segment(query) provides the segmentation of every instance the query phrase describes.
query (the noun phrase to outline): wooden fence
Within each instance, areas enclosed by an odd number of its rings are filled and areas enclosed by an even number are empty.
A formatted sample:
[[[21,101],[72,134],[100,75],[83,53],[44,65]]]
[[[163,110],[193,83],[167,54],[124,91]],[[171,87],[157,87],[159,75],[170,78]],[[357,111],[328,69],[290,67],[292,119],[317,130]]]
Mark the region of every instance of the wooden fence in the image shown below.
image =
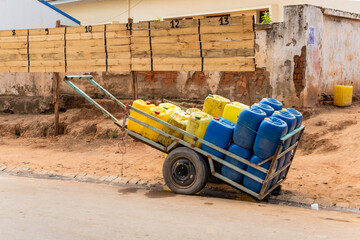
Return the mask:
[[[252,16],[240,16],[238,17],[225,17],[200,19],[144,22],[129,24],[112,24],[89,26],[23,30],[0,31],[0,72],[77,72],[104,71],[108,72],[119,71],[249,71],[255,71],[254,54],[254,29]]]

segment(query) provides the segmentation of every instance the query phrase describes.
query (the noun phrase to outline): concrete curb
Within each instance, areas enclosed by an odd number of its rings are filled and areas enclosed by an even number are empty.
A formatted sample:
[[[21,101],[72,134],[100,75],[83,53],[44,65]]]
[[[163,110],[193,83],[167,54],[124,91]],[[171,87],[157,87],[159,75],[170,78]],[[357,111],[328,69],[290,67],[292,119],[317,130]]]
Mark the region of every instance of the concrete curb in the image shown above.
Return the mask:
[[[69,173],[59,174],[53,171],[37,170],[33,170],[21,167],[14,167],[0,166],[0,175],[7,175],[47,179],[61,180],[83,182],[100,184],[115,185],[136,188],[144,188],[162,191],[172,191],[163,183],[156,180],[149,181],[140,179],[136,177],[132,178],[110,175],[112,176],[104,176],[100,177],[82,173]],[[244,193],[230,191],[226,191],[217,187],[207,186],[200,192],[196,194],[202,196],[223,198],[251,202],[265,202],[273,204],[293,206],[307,208],[311,209],[311,204],[318,203],[319,209],[348,212],[360,214],[360,203],[333,203],[324,201],[320,199],[317,200],[304,198],[294,195],[284,194],[277,196],[270,196],[267,201],[259,201]]]

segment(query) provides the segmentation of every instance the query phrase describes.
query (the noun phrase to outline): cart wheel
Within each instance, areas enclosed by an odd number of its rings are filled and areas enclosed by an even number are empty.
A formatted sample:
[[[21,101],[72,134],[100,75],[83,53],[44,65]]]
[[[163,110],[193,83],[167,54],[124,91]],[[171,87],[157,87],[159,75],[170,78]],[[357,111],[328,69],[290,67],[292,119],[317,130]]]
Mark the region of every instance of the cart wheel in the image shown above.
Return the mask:
[[[204,159],[201,155],[194,151],[188,148],[184,147],[179,147],[170,152],[170,153],[165,160],[163,167],[163,173],[164,179],[167,185],[172,191],[176,193],[189,195],[194,194],[198,192],[203,189],[207,182],[209,175],[208,167]]]

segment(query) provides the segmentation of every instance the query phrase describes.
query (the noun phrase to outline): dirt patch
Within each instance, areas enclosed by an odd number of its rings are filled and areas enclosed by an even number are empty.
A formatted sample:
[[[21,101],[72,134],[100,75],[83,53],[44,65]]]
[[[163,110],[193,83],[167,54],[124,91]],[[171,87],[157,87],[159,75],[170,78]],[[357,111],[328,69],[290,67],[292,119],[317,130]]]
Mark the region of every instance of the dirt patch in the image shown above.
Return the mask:
[[[96,176],[107,176],[114,175],[132,178],[136,177],[141,179],[162,181],[162,166],[164,159],[164,154],[129,137],[126,140],[126,154],[122,155],[119,149],[119,145],[123,147],[119,137],[121,133],[119,128],[95,109],[84,108],[70,110],[60,114],[60,121],[63,125],[64,134],[57,137],[52,137],[53,125],[53,115],[32,115],[0,114],[0,165],[25,167],[34,170],[41,170],[54,171],[60,173],[84,173]],[[349,108],[336,108],[328,106],[314,111],[308,111],[310,118],[304,121],[305,129],[304,137],[299,147],[287,179],[283,184],[283,195],[314,199],[318,202],[323,201],[359,203],[360,195],[360,150],[359,146],[360,128],[358,121],[360,117],[360,105],[356,104]],[[123,113],[119,111],[116,115],[120,120]]]

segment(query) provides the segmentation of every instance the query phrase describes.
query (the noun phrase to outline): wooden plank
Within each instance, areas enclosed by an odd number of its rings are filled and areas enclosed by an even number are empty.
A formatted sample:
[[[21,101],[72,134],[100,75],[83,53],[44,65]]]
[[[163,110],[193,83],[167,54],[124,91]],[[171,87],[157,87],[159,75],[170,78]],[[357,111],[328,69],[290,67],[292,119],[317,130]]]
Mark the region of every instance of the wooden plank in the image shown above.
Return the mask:
[[[107,30],[106,34],[107,38],[130,38],[130,31],[122,31],[110,32]]]
[[[208,50],[203,50],[203,56],[206,57],[211,57],[209,58],[216,57],[214,58],[218,57],[222,58],[223,57],[241,57],[239,56],[246,57],[250,57],[254,56],[254,49],[206,49]]]
[[[90,40],[80,40],[82,41],[76,40],[70,40],[66,42],[66,46],[70,48],[71,47],[84,47],[82,48],[89,47],[98,47],[103,49],[104,51],[104,39],[94,39]]]
[[[108,51],[108,59],[124,59],[128,58],[129,59],[131,58],[131,54],[130,51],[126,51],[128,52],[111,52],[109,53]]]
[[[41,41],[39,42],[29,42],[29,45],[30,49],[41,48],[39,49],[52,48],[62,48],[60,49],[64,50],[64,41]]]
[[[127,65],[110,65],[108,66],[108,70],[109,72],[114,71],[131,71],[131,65],[129,64]]]
[[[62,47],[54,48],[34,48],[30,47],[29,49],[29,53],[32,54],[43,54],[47,53],[45,54],[52,53],[64,53],[64,49],[63,47],[61,48]],[[25,51],[26,53],[26,49],[24,49]]]
[[[107,47],[108,53],[126,52],[130,52],[130,45],[122,45],[120,46],[109,46]]]
[[[30,72],[65,72],[65,67],[63,66],[57,66],[59,67],[52,66],[48,66],[34,67],[30,66]]]
[[[77,52],[73,52],[67,53],[67,59],[72,60],[70,59],[78,60],[97,59],[101,58],[105,58],[106,57],[105,52],[101,52],[93,53],[95,52],[90,53],[86,51],[79,51]]]
[[[198,65],[202,62],[200,57],[194,58],[182,58],[164,57],[154,57],[153,60],[153,64],[156,65],[177,65],[175,64],[184,65],[182,64],[189,65]]]
[[[51,60],[43,61],[33,60],[30,62],[30,66],[33,67],[53,67],[51,66],[56,67],[65,66],[65,61],[63,60],[53,60],[49,61]]]
[[[54,60],[64,60],[64,52],[60,53],[43,53],[29,54],[31,61]],[[26,57],[28,56],[26,55],[25,55]]]
[[[55,35],[64,35],[65,31],[65,28],[63,27],[59,27],[61,28],[47,28],[35,29],[31,29],[29,30],[29,34],[30,38],[32,36],[46,35],[48,36]]]
[[[2,49],[23,49],[27,47],[27,42],[25,41],[20,41],[18,42],[6,42],[4,43],[0,42],[0,49],[1,49],[0,51],[2,51]]]
[[[153,44],[162,43],[169,43],[167,44],[174,43],[184,43],[195,42],[199,43],[199,36],[198,34],[194,35],[184,35],[166,36],[156,36],[151,38]]]
[[[27,39],[27,36],[13,36],[9,37],[0,37],[0,41],[1,43],[10,42],[14,42],[25,41],[26,43]]]
[[[70,40],[89,40],[100,39],[104,39],[104,33],[102,32],[93,32],[91,33],[82,33],[66,34],[66,37],[67,41]]]
[[[16,36],[14,37],[19,36],[27,36],[27,30],[7,30],[5,31],[0,31],[0,37],[7,37]]]
[[[82,47],[78,46],[74,47],[67,46],[67,53],[85,52],[91,53],[102,52],[106,53],[105,52],[105,47],[103,46],[96,46],[90,47],[86,46]]]
[[[117,39],[113,39],[109,38],[111,39],[107,39],[107,44],[108,46],[113,45],[130,45],[130,38],[123,38]]]
[[[107,24],[106,27],[106,31],[109,32],[114,32],[127,31],[127,27],[126,25],[128,24]],[[129,33],[131,32],[129,31],[128,31]]]
[[[0,72],[28,72],[28,66],[19,67],[15,67],[11,66],[12,67],[0,67]]]
[[[190,42],[188,43],[174,43],[176,44],[170,43],[171,44],[163,43],[154,43],[152,44],[152,48],[153,50],[162,49],[181,50],[186,49],[191,49],[195,51],[199,51],[200,53],[200,46],[199,42]]]
[[[198,27],[198,20],[196,19],[190,19],[186,20],[175,20],[167,21],[151,22],[150,27],[151,30],[164,29],[172,29],[191,28]]]
[[[254,40],[255,35],[254,34],[253,32],[246,32],[244,33],[222,33],[202,34],[201,37],[202,42],[225,41],[229,41],[244,40]]]
[[[255,64],[234,65],[220,65],[214,64],[216,65],[204,65],[204,71],[246,71],[251,72],[255,71]]]
[[[200,48],[196,50],[192,49],[180,49],[176,50],[168,49],[154,49],[153,52],[153,56],[158,57],[190,57],[188,58],[195,57],[200,57]]]
[[[174,65],[154,65],[153,68],[154,71],[201,71],[201,64],[178,64]]]
[[[230,49],[247,48],[249,49],[254,48],[254,40],[241,40],[239,41],[230,41],[212,42],[206,42],[202,43],[202,47],[204,50],[209,49]]]
[[[131,64],[134,65],[149,65],[150,67],[151,63],[151,58],[132,58],[131,60]]]
[[[130,65],[131,63],[131,59],[108,59],[108,65]]]
[[[42,36],[29,36],[29,42],[33,42],[48,41],[64,41],[64,35],[44,35]]]
[[[106,67],[105,65],[103,66],[74,66],[68,65],[67,68],[67,72],[85,72],[83,71],[89,72],[93,72],[97,71],[101,72],[102,71],[106,71]]]
[[[80,33],[88,33],[90,34],[96,32],[104,32],[105,28],[104,25],[86,25],[88,26],[72,27],[67,27],[67,34]]]
[[[0,67],[19,67],[28,66],[28,62],[27,60],[25,61],[5,61],[7,62],[1,61],[0,63]]]
[[[200,20],[200,23],[201,27],[208,26],[249,26],[253,27],[253,17],[249,15],[245,15],[247,16],[241,16],[225,17],[221,17],[205,18]]]
[[[105,66],[106,64],[106,62],[105,57],[102,59],[90,59],[86,61],[78,60],[67,60],[67,65],[70,66],[74,67],[81,66]]]
[[[191,35],[198,34],[198,28],[177,28],[173,29],[164,29],[152,30],[151,32],[151,36],[165,36],[184,35]],[[133,31],[132,36],[137,37],[146,36],[150,35],[149,34],[148,30],[142,30],[138,31]]]
[[[0,52],[2,55],[5,54],[11,55],[12,54],[27,54],[27,49],[25,48],[21,48],[23,49],[1,49]]]
[[[148,65],[132,64],[132,70],[135,71],[151,71],[151,67],[152,66]]]
[[[243,25],[233,26],[228,25],[224,26],[203,26],[200,28],[200,32],[201,34],[212,33],[244,33],[253,32],[253,28],[252,25]]]
[[[249,64],[253,64],[254,62],[254,58],[238,57],[231,57],[229,58],[204,58],[204,65],[236,65]]]
[[[27,54],[0,54],[0,61],[4,62],[9,61],[27,61]]]

